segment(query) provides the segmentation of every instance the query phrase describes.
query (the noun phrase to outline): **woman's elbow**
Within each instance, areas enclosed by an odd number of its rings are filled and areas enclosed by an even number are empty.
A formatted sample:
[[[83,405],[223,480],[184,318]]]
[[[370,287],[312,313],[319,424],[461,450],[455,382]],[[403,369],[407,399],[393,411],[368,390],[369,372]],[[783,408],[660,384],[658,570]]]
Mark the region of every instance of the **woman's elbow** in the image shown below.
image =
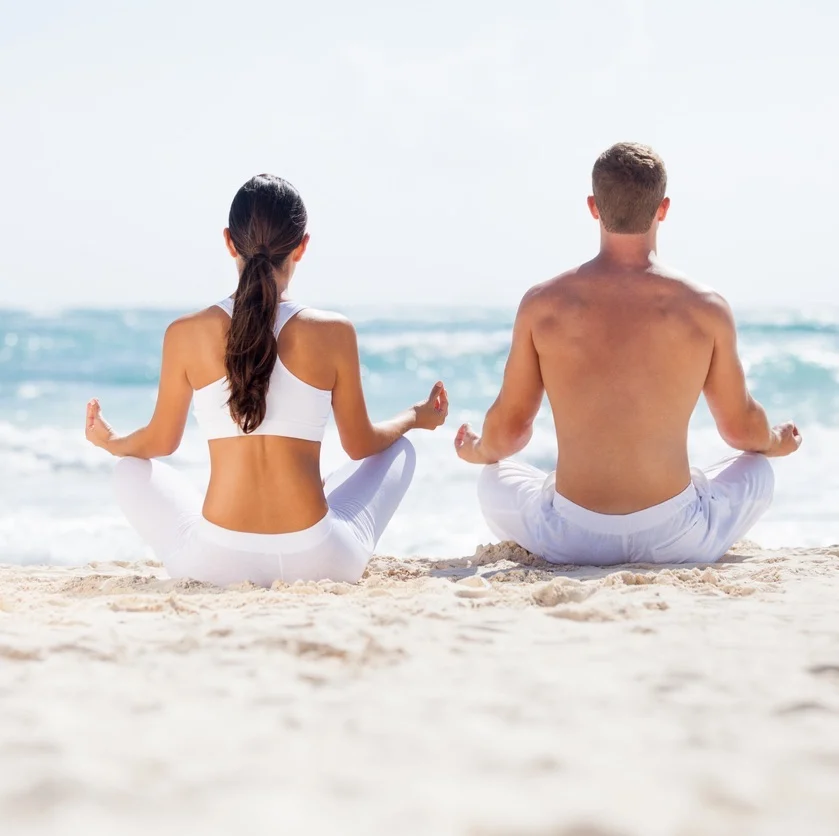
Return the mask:
[[[370,453],[369,450],[359,446],[344,446],[344,451],[352,461],[360,461],[369,457]]]
[[[156,458],[169,456],[174,454],[179,449],[182,439],[182,435],[176,436],[162,436],[154,439],[149,446],[150,448],[148,458]]]
[[[376,452],[374,448],[376,439],[372,430],[369,435],[364,432],[339,434],[342,449],[347,456],[353,461],[359,461],[368,457]]]

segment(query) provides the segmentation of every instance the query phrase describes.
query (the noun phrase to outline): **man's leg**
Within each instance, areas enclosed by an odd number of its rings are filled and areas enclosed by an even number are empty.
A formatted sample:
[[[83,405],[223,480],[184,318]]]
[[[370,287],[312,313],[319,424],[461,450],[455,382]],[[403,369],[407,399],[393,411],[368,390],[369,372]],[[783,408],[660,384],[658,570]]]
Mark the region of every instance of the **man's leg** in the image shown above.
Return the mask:
[[[712,551],[717,555],[716,559],[724,555],[733,544],[744,537],[771,505],[774,493],[774,472],[768,459],[764,455],[745,452],[715,475],[708,474],[710,491],[708,510],[709,531],[713,542]]]
[[[495,464],[486,466],[481,473],[478,482],[478,498],[483,515],[491,531],[499,540],[511,540],[534,554],[539,554],[537,527],[541,506],[541,499],[545,481],[549,474],[530,465],[509,460],[504,460]]]

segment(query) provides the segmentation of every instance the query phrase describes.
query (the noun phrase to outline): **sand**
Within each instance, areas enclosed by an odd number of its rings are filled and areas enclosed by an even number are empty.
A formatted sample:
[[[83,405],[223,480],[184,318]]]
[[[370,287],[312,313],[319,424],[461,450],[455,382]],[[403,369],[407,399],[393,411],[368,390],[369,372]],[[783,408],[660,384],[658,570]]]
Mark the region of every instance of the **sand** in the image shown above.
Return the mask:
[[[0,567],[0,831],[4,834],[417,834],[487,836],[665,836],[839,833],[839,548],[768,552],[746,544],[715,567],[568,569],[549,566],[508,544],[480,549],[473,558],[439,561],[375,558],[360,586],[328,583],[223,590],[196,583],[163,579],[160,565],[99,563],[82,568]]]

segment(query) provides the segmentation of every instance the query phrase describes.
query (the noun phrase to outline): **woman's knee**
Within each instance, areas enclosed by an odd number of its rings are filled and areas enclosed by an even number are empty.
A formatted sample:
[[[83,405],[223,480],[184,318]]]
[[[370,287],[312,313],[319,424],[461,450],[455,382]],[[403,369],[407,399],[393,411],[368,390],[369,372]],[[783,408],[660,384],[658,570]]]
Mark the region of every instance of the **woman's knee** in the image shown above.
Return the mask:
[[[113,475],[114,482],[118,484],[126,482],[133,482],[144,477],[148,477],[151,471],[151,461],[147,459],[143,459],[134,457],[122,457],[117,462],[114,468]]]
[[[414,461],[416,460],[416,451],[412,442],[407,437],[403,436],[395,441],[391,448],[395,453],[404,453],[407,458]]]
[[[403,474],[409,478],[412,478],[415,471],[417,459],[416,449],[410,440],[403,436],[393,443],[389,449],[384,452],[395,462],[399,459],[403,459]]]
[[[122,499],[128,493],[135,489],[138,485],[148,481],[151,475],[151,460],[132,457],[123,457],[118,460],[114,468],[112,477],[114,489],[118,499]]]

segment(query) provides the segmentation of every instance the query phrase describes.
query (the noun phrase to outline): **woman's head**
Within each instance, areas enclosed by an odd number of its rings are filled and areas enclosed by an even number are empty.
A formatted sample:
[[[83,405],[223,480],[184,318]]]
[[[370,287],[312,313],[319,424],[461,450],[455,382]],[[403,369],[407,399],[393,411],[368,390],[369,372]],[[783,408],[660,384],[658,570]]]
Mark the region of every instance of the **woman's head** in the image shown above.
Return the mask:
[[[276,341],[273,332],[279,298],[278,282],[287,283],[296,262],[301,259],[309,239],[306,232],[307,214],[301,196],[290,183],[274,175],[262,174],[251,178],[237,193],[231,206],[225,237],[229,252],[237,257],[240,273],[226,349],[225,362],[230,391],[228,404],[232,415],[245,433],[254,431],[264,420],[268,385],[277,357]]]
[[[302,198],[294,187],[288,182],[271,174],[261,174],[252,178],[240,188],[235,196],[230,209],[227,236],[233,253],[239,256],[244,264],[255,255],[262,254],[267,256],[275,268],[282,269],[286,261],[306,240],[307,213]]]

